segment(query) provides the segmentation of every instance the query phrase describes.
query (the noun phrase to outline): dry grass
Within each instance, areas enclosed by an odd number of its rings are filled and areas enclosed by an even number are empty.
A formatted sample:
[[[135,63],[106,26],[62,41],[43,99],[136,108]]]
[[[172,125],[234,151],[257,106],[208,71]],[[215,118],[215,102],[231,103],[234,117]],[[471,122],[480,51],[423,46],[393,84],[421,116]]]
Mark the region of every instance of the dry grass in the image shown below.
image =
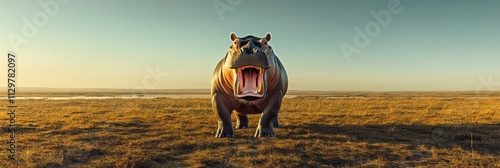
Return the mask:
[[[250,129],[236,130],[236,139],[214,139],[217,117],[212,113],[209,99],[171,99],[167,98],[147,99],[77,100],[28,100],[18,101],[17,162],[8,161],[6,154],[0,157],[0,167],[39,167],[419,167],[500,167],[500,97],[494,96],[479,98],[474,98],[469,95],[456,96],[452,98],[429,94],[424,97],[416,97],[424,94],[410,93],[396,93],[392,94],[379,94],[349,95],[343,98],[328,98],[324,96],[303,96],[285,99],[279,118],[281,128],[275,129],[277,137],[257,139],[253,137],[259,115],[250,115]],[[7,129],[4,125],[1,130],[0,142],[8,142]],[[1,101],[0,110],[6,112],[7,101]],[[4,112],[0,123],[7,123],[7,116]]]

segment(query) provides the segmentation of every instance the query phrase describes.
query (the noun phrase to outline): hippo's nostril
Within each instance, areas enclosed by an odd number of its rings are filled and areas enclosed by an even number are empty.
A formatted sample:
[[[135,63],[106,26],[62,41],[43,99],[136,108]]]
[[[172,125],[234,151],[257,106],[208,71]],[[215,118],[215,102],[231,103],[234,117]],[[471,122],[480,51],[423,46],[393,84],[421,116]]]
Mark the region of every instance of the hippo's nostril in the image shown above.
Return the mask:
[[[253,54],[253,50],[249,48],[243,48],[241,49],[242,53],[244,53],[248,55],[249,55]]]

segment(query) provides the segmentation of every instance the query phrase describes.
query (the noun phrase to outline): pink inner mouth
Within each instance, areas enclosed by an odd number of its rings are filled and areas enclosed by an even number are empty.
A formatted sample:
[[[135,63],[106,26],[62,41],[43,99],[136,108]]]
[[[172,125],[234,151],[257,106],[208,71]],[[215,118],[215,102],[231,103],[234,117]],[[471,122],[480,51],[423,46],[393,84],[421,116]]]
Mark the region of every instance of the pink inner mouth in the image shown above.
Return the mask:
[[[237,98],[247,97],[248,96],[257,97],[261,98],[264,94],[264,85],[263,79],[264,69],[259,67],[251,66],[246,66],[238,68],[237,69],[237,91],[237,95],[236,93]]]

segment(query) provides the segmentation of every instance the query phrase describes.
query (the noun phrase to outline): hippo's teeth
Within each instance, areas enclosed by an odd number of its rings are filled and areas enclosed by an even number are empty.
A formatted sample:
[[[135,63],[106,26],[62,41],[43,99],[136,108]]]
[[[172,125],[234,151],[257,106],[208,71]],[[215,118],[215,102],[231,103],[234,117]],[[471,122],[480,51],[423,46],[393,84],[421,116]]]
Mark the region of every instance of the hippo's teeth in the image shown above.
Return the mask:
[[[263,68],[259,68],[259,74],[263,74],[264,71]]]
[[[241,86],[238,84],[237,88],[238,94],[242,94],[243,92]]]
[[[263,84],[260,84],[259,88],[257,92],[260,94],[264,93],[263,92]]]

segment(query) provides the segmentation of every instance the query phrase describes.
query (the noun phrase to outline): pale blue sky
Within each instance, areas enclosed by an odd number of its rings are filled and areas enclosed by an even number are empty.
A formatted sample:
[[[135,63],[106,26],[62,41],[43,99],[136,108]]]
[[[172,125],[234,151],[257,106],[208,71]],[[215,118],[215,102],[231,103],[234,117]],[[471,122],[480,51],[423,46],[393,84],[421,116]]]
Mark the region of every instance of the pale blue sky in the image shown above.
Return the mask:
[[[230,43],[229,34],[234,31],[239,37],[250,34],[262,36],[269,31],[272,35],[271,45],[284,64],[289,74],[290,90],[371,90],[375,91],[398,90],[474,90],[481,84],[478,78],[492,76],[494,81],[500,81],[500,1],[494,0],[473,1],[457,0],[400,0],[402,12],[391,15],[391,21],[375,36],[370,38],[370,43],[357,54],[353,54],[349,63],[338,45],[343,42],[353,45],[355,35],[354,26],[364,30],[367,23],[376,20],[369,11],[388,10],[389,0],[341,1],[328,0],[320,1],[276,0],[272,1],[256,0],[244,0],[232,7],[227,0],[216,0],[230,6],[233,11],[225,11],[222,21],[213,5],[214,0],[105,0],[74,0],[61,4],[58,13],[48,19],[47,25],[39,28],[37,33],[25,43],[21,44],[16,52],[19,58],[19,87],[108,88],[203,89],[210,87],[210,77],[216,64],[225,54]],[[59,2],[55,0],[20,0],[14,1],[0,0],[0,54],[15,50],[9,41],[9,32],[23,37],[24,17],[32,22],[33,16],[44,11],[38,2]],[[146,67],[157,68],[166,74],[158,81],[147,72]],[[6,68],[5,62],[0,60],[0,67]],[[4,71],[0,76],[6,76]]]

